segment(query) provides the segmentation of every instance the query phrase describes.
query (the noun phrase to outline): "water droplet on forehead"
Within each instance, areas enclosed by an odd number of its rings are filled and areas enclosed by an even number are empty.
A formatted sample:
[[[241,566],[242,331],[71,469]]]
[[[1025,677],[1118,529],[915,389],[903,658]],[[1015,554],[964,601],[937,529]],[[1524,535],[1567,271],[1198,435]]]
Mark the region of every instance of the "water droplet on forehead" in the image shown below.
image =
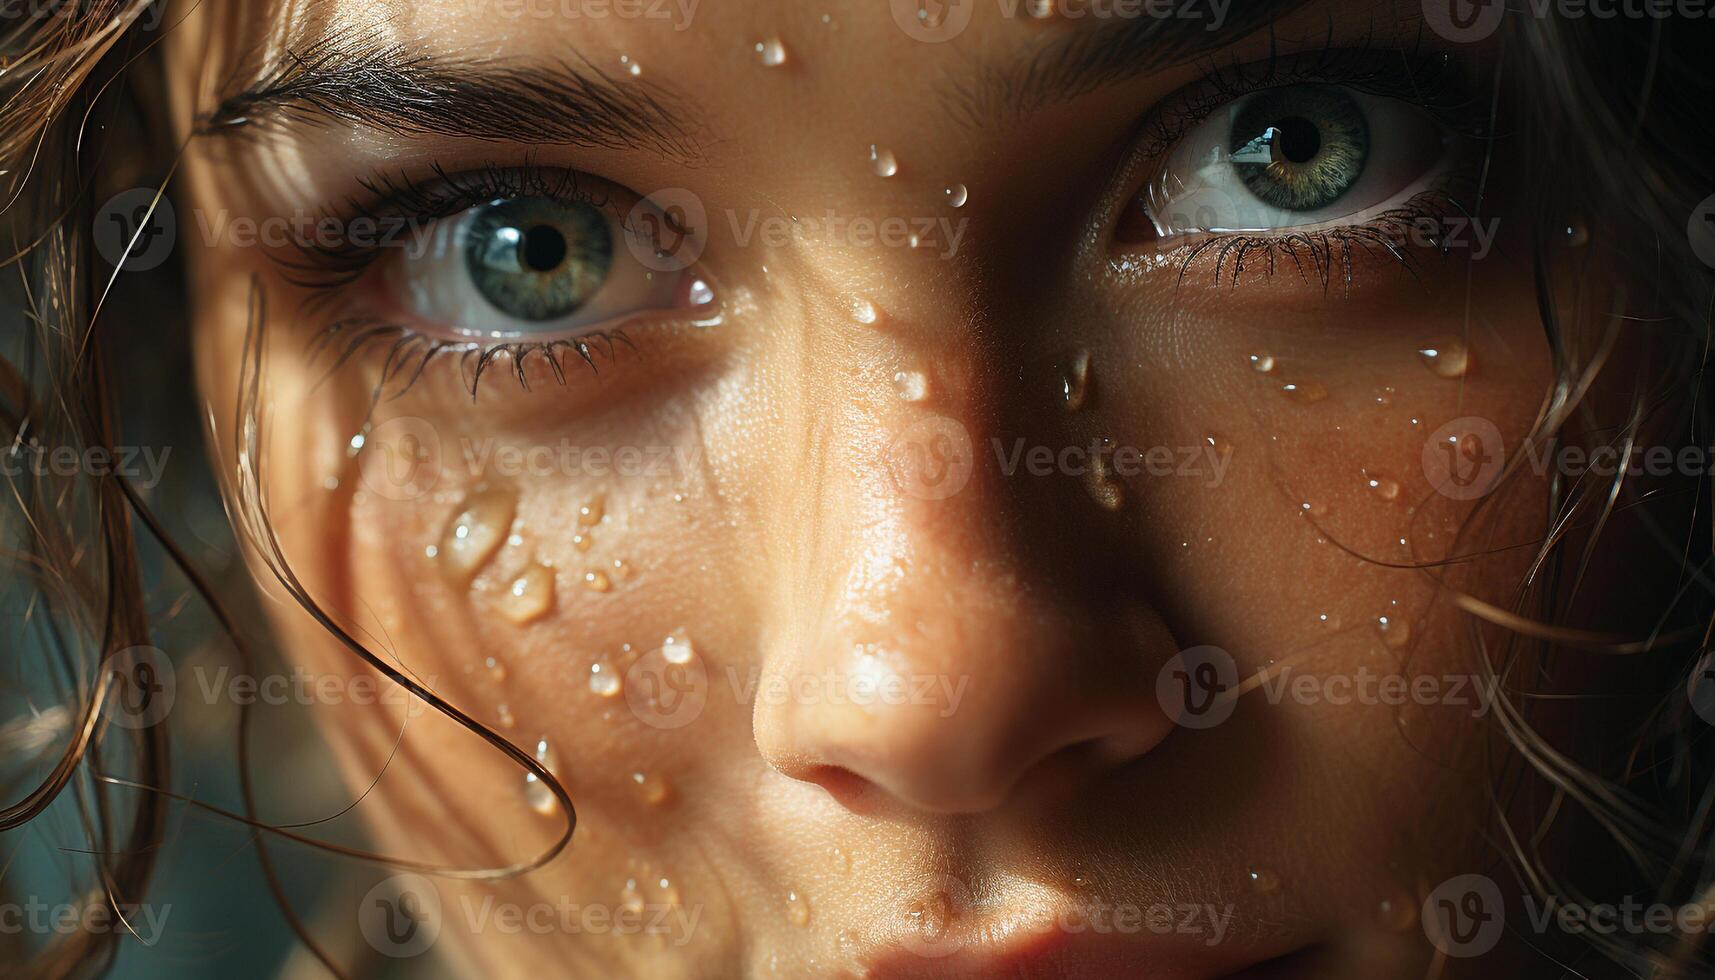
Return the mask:
[[[777,35],[758,42],[754,45],[754,50],[760,63],[766,67],[781,67],[787,62],[787,51],[781,39]]]
[[[967,203],[969,195],[966,186],[962,183],[955,183],[945,188],[944,192],[948,203],[951,207],[958,208],[962,207]]]
[[[898,162],[892,151],[886,148],[872,143],[869,150],[869,158],[872,170],[877,176],[885,178],[895,176],[900,168]]]

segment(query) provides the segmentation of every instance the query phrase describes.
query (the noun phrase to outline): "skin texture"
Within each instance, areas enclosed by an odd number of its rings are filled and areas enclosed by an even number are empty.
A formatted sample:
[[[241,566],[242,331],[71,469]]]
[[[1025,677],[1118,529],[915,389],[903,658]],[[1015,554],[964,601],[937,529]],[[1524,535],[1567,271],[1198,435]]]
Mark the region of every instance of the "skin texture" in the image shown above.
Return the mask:
[[[1181,649],[1213,644],[1230,653],[1239,674],[1469,676],[1468,632],[1438,582],[1504,599],[1522,568],[1512,554],[1436,572],[1379,565],[1447,556],[1470,503],[1436,494],[1421,461],[1430,434],[1462,416],[1490,419],[1510,443],[1531,424],[1550,372],[1524,264],[1527,217],[1500,208],[1499,240],[1486,257],[1414,249],[1409,271],[1384,253],[1357,256],[1349,286],[1254,263],[1237,281],[1177,242],[1118,244],[1114,225],[1149,169],[1136,155],[1138,118],[1209,67],[1186,63],[1037,108],[955,99],[1073,25],[1004,18],[982,4],[970,29],[946,44],[913,41],[879,4],[803,4],[705,2],[684,31],[659,22],[486,16],[473,3],[305,4],[287,14],[255,4],[192,15],[165,42],[175,127],[186,133],[243,69],[341,24],[375,25],[411,49],[535,62],[576,53],[621,78],[621,54],[642,67],[634,82],[694,103],[701,153],[690,163],[644,152],[389,134],[344,124],[285,129],[253,142],[193,141],[178,184],[182,230],[195,214],[276,215],[340,204],[366,175],[532,162],[578,169],[643,194],[683,187],[708,208],[708,243],[697,265],[716,286],[722,322],[703,328],[670,311],[641,318],[597,376],[572,360],[564,387],[537,361],[525,392],[505,365],[485,376],[473,401],[451,359],[369,414],[380,358],[360,355],[333,372],[306,345],[329,316],[306,306],[269,251],[202,234],[189,250],[199,372],[220,447],[231,447],[251,277],[268,295],[267,490],[283,552],[313,596],[372,647],[529,752],[544,739],[580,817],[573,845],[542,870],[495,884],[435,879],[444,912],[434,960],[495,975],[795,975],[975,968],[961,957],[1011,933],[1062,938],[1093,909],[1194,904],[1232,911],[1222,936],[1135,930],[1123,962],[1162,977],[1218,976],[1302,948],[1296,967],[1320,976],[1406,976],[1434,955],[1413,911],[1439,881],[1486,866],[1483,725],[1472,704],[1270,703],[1254,682],[1225,723],[1203,730],[1173,724],[1157,695],[1157,677]],[[330,704],[316,710],[378,851],[463,868],[525,862],[555,840],[564,817],[532,808],[518,767],[436,712]],[[1083,447],[1100,438],[1199,457],[1197,472],[1122,477],[1119,508],[1100,507],[1087,476],[1002,471],[1013,446]],[[746,219],[825,215],[967,220],[958,252],[862,245],[821,228],[780,243],[738,240]],[[670,909],[666,937],[484,927],[463,912],[485,901]],[[562,445],[679,453],[665,473],[503,472],[470,463],[484,448]],[[381,493],[346,447],[368,418],[384,451],[407,429],[438,440],[440,464],[422,495]],[[474,496],[514,510],[505,541],[466,576],[427,554]],[[676,630],[691,640],[704,703],[688,721],[634,696],[661,675],[658,648]],[[369,672],[289,601],[269,605],[282,650],[316,673]],[[1416,32],[1405,12],[1361,6],[1307,8],[1281,21],[1280,35],[1324,43],[1331,11],[1347,44],[1372,30]],[[553,569],[552,607],[524,624],[505,614],[507,586],[535,563]],[[1484,538],[1514,544],[1540,532],[1528,491],[1489,513]],[[970,440],[969,474],[956,493],[922,488],[948,432]],[[1466,338],[1471,367],[1452,379],[1426,368],[1420,349],[1447,335]],[[858,705],[850,684],[878,672],[901,675],[912,697]],[[1085,404],[1068,412],[1061,386],[1082,351],[1090,366]],[[763,68],[750,46],[778,33],[788,64]],[[591,690],[595,662],[626,676],[616,697]],[[870,143],[899,155],[893,178],[870,173]],[[1221,56],[1241,62],[1267,56],[1265,34]],[[923,373],[925,398],[901,398],[897,373]],[[1102,966],[1075,949],[1045,973]],[[1288,383],[1326,390],[1315,402],[1282,393]],[[942,189],[957,181],[970,201],[952,209]],[[343,303],[380,303],[373,281]]]

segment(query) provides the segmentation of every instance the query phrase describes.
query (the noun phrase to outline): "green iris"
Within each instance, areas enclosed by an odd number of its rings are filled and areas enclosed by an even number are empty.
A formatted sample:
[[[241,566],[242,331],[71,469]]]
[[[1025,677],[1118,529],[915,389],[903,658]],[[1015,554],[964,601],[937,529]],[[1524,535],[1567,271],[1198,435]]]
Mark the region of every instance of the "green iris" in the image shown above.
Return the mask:
[[[609,224],[601,211],[583,203],[561,203],[541,197],[496,201],[477,210],[464,234],[465,261],[473,282],[486,301],[505,314],[522,320],[543,321],[561,318],[585,305],[600,289],[609,274],[615,246]]]
[[[1362,109],[1345,90],[1328,86],[1291,86],[1265,91],[1248,100],[1233,120],[1230,143],[1232,163],[1237,174],[1256,197],[1269,206],[1290,211],[1314,211],[1334,203],[1358,181],[1368,157],[1370,144],[1369,129]]]

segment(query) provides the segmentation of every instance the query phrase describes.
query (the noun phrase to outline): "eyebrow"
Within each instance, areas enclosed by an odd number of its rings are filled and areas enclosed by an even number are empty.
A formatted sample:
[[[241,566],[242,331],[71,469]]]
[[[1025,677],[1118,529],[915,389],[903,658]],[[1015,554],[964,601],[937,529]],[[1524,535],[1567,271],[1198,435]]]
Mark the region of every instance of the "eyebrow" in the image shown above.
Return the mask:
[[[354,124],[389,132],[494,141],[558,144],[656,152],[687,164],[701,157],[701,144],[686,118],[706,118],[663,87],[636,79],[616,80],[586,61],[523,65],[430,56],[363,36],[334,34],[288,56],[197,120],[197,135],[244,136],[283,126],[305,127],[332,122]]]
[[[950,106],[969,125],[980,126],[1001,119],[1019,119],[1054,102],[1064,102],[1149,73],[1210,55],[1313,0],[1172,0],[1173,16],[1142,16],[1123,19],[1116,24],[1068,30],[1036,46],[1025,59],[1002,65],[986,65],[967,78],[946,82],[943,94]],[[1225,15],[1219,28],[1210,29],[1210,21],[1218,5]],[[1184,11],[1202,16],[1177,16]]]

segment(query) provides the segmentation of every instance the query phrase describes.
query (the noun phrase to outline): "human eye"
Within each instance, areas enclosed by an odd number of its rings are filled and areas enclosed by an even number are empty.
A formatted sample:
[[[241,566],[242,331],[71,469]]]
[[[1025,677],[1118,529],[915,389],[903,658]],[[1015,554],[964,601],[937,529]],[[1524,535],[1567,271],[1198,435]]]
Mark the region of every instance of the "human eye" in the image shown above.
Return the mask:
[[[1445,215],[1468,212],[1474,183],[1468,171],[1475,141],[1463,112],[1468,102],[1458,92],[1443,59],[1432,64],[1399,70],[1270,67],[1263,78],[1217,76],[1170,100],[1152,116],[1142,181],[1115,233],[1122,246],[1234,243],[1242,250],[1255,247],[1337,247],[1341,252],[1354,243],[1378,246],[1401,258],[1407,244],[1422,243],[1406,233],[1414,228],[1431,228]]]
[[[342,312],[317,337],[325,346],[348,353],[385,339],[391,352],[381,378],[384,385],[413,358],[399,356],[401,346],[422,351],[422,364],[446,352],[474,356],[468,379],[473,392],[484,368],[503,353],[517,366],[534,357],[563,381],[566,355],[595,365],[598,350],[612,352],[614,339],[636,347],[626,328],[650,316],[711,314],[715,294],[696,268],[701,233],[680,210],[662,208],[609,181],[568,170],[490,168],[454,174],[436,170],[431,180],[380,176],[362,182],[372,200],[351,205],[395,248],[369,244],[303,251],[287,262],[297,283],[327,297]]]

